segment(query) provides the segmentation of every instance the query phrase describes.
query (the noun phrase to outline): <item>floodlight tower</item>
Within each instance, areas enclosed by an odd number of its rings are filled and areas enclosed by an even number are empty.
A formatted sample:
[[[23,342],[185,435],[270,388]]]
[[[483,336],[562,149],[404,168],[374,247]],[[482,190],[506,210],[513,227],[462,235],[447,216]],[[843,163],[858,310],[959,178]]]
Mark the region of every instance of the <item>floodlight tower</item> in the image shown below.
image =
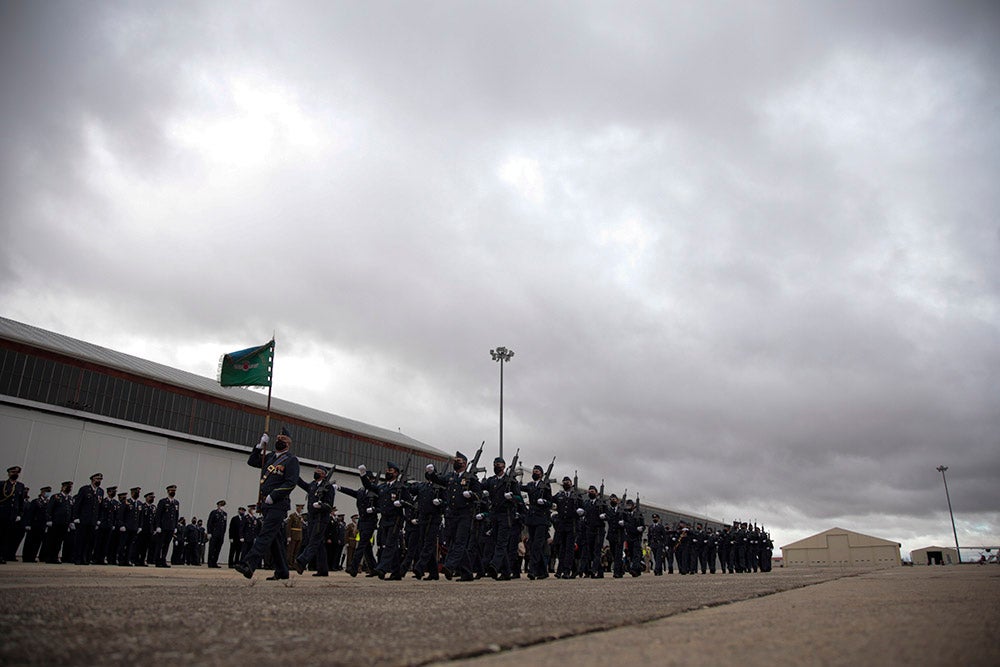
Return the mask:
[[[490,350],[490,355],[495,362],[499,362],[500,366],[500,402],[499,425],[499,456],[503,458],[503,372],[504,364],[510,361],[514,355],[514,351],[502,346]]]

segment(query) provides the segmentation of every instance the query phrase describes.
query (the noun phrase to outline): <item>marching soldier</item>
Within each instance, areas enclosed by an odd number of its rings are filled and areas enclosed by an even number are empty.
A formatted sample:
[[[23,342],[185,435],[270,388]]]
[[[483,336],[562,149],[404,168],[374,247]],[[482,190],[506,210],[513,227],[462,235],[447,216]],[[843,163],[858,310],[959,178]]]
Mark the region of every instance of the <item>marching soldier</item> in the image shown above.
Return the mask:
[[[457,450],[452,462],[453,469],[444,475],[439,474],[431,463],[426,467],[425,478],[445,489],[445,527],[442,539],[448,546],[448,552],[442,570],[448,580],[457,574],[460,581],[473,581],[471,544],[473,516],[475,512],[475,502],[482,489],[481,484],[474,472],[467,470],[468,458]]]
[[[642,540],[645,529],[645,523],[643,515],[636,506],[632,498],[625,501],[624,516],[619,520],[624,522],[625,536],[627,543],[627,549],[629,572],[634,578],[641,575],[643,565],[642,552]]]
[[[503,458],[497,456],[494,460],[494,475],[484,481],[484,488],[489,494],[490,511],[489,518],[492,534],[493,550],[484,556],[486,573],[494,579],[510,580],[512,572],[512,564],[509,559],[509,544],[515,511],[514,497],[506,471],[506,465]]]
[[[385,475],[386,481],[376,485],[370,478],[364,475],[365,471],[364,465],[359,467],[362,477],[362,483],[367,490],[377,494],[380,517],[378,532],[381,543],[379,558],[373,573],[381,579],[401,580],[402,576],[401,568],[402,558],[400,543],[400,534],[403,524],[403,506],[409,499],[405,486],[399,479],[400,467],[390,460],[386,465]]]
[[[700,567],[701,574],[706,574],[707,570],[707,553],[706,544],[707,536],[704,530],[702,523],[696,522],[695,529],[691,532],[692,550],[692,556],[690,569],[690,573],[697,574]]]
[[[438,541],[444,508],[444,504],[439,487],[428,481],[413,483],[410,494],[415,500],[416,537],[414,548],[415,552],[412,565],[412,570],[416,579],[420,579],[426,576],[429,580],[439,580],[438,565]]]
[[[251,578],[266,551],[270,550],[275,561],[274,573],[268,580],[288,579],[289,570],[286,558],[286,545],[282,529],[284,520],[290,509],[290,495],[299,480],[300,465],[298,460],[290,451],[292,441],[289,433],[285,429],[276,439],[275,451],[270,453],[264,459],[261,447],[267,443],[268,437],[266,432],[249,456],[248,465],[261,469],[262,521],[260,531],[249,552],[234,568],[247,578]]]
[[[378,514],[376,509],[377,495],[367,490],[365,485],[358,489],[339,487],[342,492],[355,498],[358,514],[356,546],[353,553],[349,559],[347,571],[350,576],[356,577],[363,560],[366,569],[370,573],[374,571],[376,563],[372,547],[372,540],[378,521]],[[371,472],[366,472],[362,475],[372,476]]]
[[[625,528],[624,513],[620,505],[617,495],[613,493],[609,498],[609,505],[605,512],[599,517],[607,522],[609,547],[613,577],[621,579],[624,575],[624,568],[623,557]]]
[[[528,507],[525,522],[528,528],[528,578],[533,580],[544,579],[549,576],[544,560],[544,550],[549,536],[551,497],[551,488],[543,479],[543,468],[539,465],[535,465],[532,470],[532,481],[522,485],[520,489],[527,494]]]
[[[556,494],[552,501],[556,508],[555,527],[555,536],[560,545],[560,551],[558,557],[558,568],[554,577],[568,579],[573,578],[573,570],[576,524],[579,516],[583,516],[585,512],[579,499],[573,491],[573,480],[567,476],[563,476],[562,483],[563,490]]]
[[[308,544],[293,561],[297,573],[301,575],[312,559],[316,559],[316,571],[313,576],[325,577],[329,575],[328,555],[325,540],[336,493],[337,485],[326,480],[328,473],[322,466],[317,466],[314,472],[314,479],[309,484],[300,479],[296,480],[297,485],[307,492],[309,531]],[[291,517],[288,524],[291,526]]]
[[[652,552],[654,566],[653,567],[654,576],[662,576],[663,570],[664,553],[666,548],[667,540],[667,532],[665,527],[660,521],[660,516],[657,514],[652,514],[652,524],[649,528],[648,537],[649,546]]]
[[[581,546],[583,552],[581,560],[584,575],[594,578],[604,578],[604,573],[601,555],[603,547],[605,532],[605,523],[601,516],[605,511],[605,506],[599,495],[597,488],[591,484],[588,489],[587,497],[583,502],[584,513],[583,517],[584,535]]]

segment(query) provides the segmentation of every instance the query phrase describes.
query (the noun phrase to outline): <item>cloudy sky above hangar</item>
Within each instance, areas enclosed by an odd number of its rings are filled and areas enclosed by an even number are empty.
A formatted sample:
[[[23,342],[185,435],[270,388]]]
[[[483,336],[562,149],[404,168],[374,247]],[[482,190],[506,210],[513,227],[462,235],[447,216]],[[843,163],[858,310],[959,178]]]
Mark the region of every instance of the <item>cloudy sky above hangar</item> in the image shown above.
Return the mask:
[[[543,464],[557,454],[557,471],[637,489],[652,501],[710,516],[763,520],[781,545],[837,524],[916,547],[948,542],[951,534],[938,464],[946,464],[962,543],[1000,543],[1000,188],[1000,12],[994,2],[898,2],[352,3],[4,3],[0,9],[0,226],[0,307],[4,316],[203,375],[213,376],[219,354],[277,338],[276,396],[402,432],[444,450],[497,444],[498,368],[488,349],[503,344],[517,353],[505,369],[505,450]]]

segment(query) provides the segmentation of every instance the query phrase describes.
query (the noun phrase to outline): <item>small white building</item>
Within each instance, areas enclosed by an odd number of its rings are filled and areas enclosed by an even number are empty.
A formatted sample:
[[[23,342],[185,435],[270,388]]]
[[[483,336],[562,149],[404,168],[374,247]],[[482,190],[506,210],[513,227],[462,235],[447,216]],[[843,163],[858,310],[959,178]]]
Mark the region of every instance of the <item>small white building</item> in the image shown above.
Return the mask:
[[[901,565],[900,544],[895,542],[835,527],[815,535],[782,547],[783,561],[785,567],[822,566],[854,567],[892,567]]]
[[[915,565],[947,565],[959,563],[958,554],[955,548],[936,546],[930,546],[910,551],[911,562]]]

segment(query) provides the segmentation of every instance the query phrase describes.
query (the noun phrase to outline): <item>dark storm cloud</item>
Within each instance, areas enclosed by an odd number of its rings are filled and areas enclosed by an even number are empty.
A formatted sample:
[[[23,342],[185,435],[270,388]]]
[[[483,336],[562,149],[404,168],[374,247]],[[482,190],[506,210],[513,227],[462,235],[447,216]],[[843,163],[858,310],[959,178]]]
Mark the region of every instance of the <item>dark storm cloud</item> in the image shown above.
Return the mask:
[[[996,180],[1000,150],[997,11],[992,3],[731,3],[702,7],[684,3],[453,3],[255,5],[198,5],[9,3],[3,7],[3,105],[0,211],[4,219],[0,300],[7,315],[91,340],[124,327],[153,346],[191,340],[244,341],[277,328],[284,352],[350,359],[367,373],[338,380],[371,396],[322,395],[290,387],[319,407],[392,427],[446,449],[496,436],[497,370],[486,350],[501,343],[517,350],[505,377],[505,439],[535,462],[557,454],[563,468],[641,490],[648,499],[701,511],[770,513],[776,526],[823,529],[840,517],[873,527],[885,516],[914,540],[941,509],[938,463],[953,466],[956,510],[977,516],[996,537],[1000,270]]]

